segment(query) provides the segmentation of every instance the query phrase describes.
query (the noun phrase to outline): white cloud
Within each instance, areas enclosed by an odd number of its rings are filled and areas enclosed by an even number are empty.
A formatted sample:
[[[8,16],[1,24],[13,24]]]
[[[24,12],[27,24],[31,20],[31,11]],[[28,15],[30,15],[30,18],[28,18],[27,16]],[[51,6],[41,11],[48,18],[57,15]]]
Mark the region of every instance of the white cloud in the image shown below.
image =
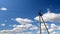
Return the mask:
[[[23,25],[18,25],[14,28],[13,29],[14,32],[20,32],[26,30],[33,25],[31,24],[27,24]]]
[[[42,18],[43,16],[44,21],[56,22],[60,22],[60,14],[55,13],[51,13],[49,9],[48,12],[44,14],[43,14]],[[39,16],[36,16],[34,19],[39,21]]]
[[[52,32],[52,34],[58,34],[56,32]]]
[[[45,27],[43,23],[41,23],[41,27],[42,33],[43,34],[46,32],[47,32]],[[37,32],[37,34],[40,34],[40,26]],[[48,29],[49,29],[49,24],[45,23]]]
[[[32,32],[28,32],[25,34],[32,34]]]
[[[7,25],[11,27],[13,25]]]
[[[24,20],[23,18],[16,18],[16,19],[14,19],[15,20],[22,25],[13,25],[14,28],[12,30],[2,30],[1,32],[3,33],[6,33],[6,34],[11,34],[11,33],[17,32],[18,34],[20,34],[20,32],[24,31],[24,30],[28,30],[29,28],[30,30],[36,30],[39,29],[37,26],[30,24],[31,22],[34,22],[32,20],[25,18]],[[60,16],[60,14],[52,13],[49,11],[47,13],[44,14],[43,15],[42,17],[43,17],[44,21],[56,22],[55,21],[57,22],[60,21],[59,16]],[[56,27],[56,29],[60,29],[60,27],[55,24],[52,24],[50,26],[48,24],[46,24],[48,28],[50,27],[49,32],[52,32],[52,34],[55,34],[55,32],[53,32]],[[43,29],[45,29],[45,27],[43,23],[41,25],[42,26],[42,32],[45,32],[45,30],[43,30]],[[39,18],[38,18],[39,16],[36,17],[34,19],[39,21]],[[6,26],[3,23],[2,26]],[[25,32],[21,34],[24,34],[24,33],[27,34],[27,32],[26,33]],[[40,31],[37,32],[37,33],[40,33]],[[30,34],[30,32],[28,32],[28,34]],[[52,16],[50,17],[50,16]],[[13,20],[13,19],[12,19]],[[11,26],[11,25],[10,25]],[[32,33],[31,34],[32,34]]]
[[[44,29],[46,29],[44,23],[41,23],[41,27],[42,31]],[[49,28],[49,24],[45,23],[47,27],[48,28]],[[38,24],[38,25],[40,29],[40,24]]]
[[[47,31],[43,30],[42,30],[43,33]]]
[[[13,34],[13,33],[22,34],[22,33],[24,34],[24,33],[27,34],[27,32],[26,33],[25,32],[23,33],[24,30],[27,30],[30,29],[30,30],[37,30],[37,29],[40,29],[36,25],[32,25],[33,24],[17,25],[13,29],[10,30],[2,30],[2,31],[0,31],[1,33],[3,33],[3,34]],[[54,34],[53,31],[55,30],[54,28],[56,27],[57,25],[54,24],[50,24],[50,26],[48,24],[46,24],[48,27],[49,29],[49,32]],[[44,33],[46,32],[45,28],[42,29],[42,32],[44,32]],[[39,30],[36,32],[38,34],[40,33]],[[44,25],[42,24],[42,27],[44,27]],[[59,26],[57,27],[57,31]],[[49,27],[50,27],[50,28]],[[54,28],[53,27],[54,27]]]
[[[56,24],[51,24],[51,28],[54,29],[56,29],[60,26],[54,25]]]
[[[14,31],[12,30],[2,30],[1,33],[12,33]]]
[[[18,25],[15,24],[13,25],[9,25],[15,27]]]
[[[1,26],[5,26],[5,24],[1,24]]]
[[[60,26],[56,29],[60,30]]]
[[[49,29],[49,31],[50,33],[54,31],[54,29]]]
[[[4,30],[0,31],[0,32],[4,34],[7,33],[7,34],[10,33],[15,33],[13,32],[18,33],[24,30],[26,28],[24,27],[16,27],[11,30]]]
[[[27,24],[23,25],[16,25],[13,29],[9,30],[4,30],[0,31],[2,33],[15,33],[13,32],[18,33],[19,33],[25,30],[28,30],[28,28],[34,26],[31,24]]]
[[[3,7],[1,8],[0,9],[0,10],[5,11],[8,9],[4,7]]]
[[[26,18],[25,19],[21,18],[16,18],[16,21],[21,24],[27,24],[34,21],[31,20]]]
[[[34,34],[31,32],[21,32],[23,33],[19,33],[22,34]]]
[[[45,34],[44,32],[46,31],[44,30],[42,30],[42,34]],[[37,31],[37,34],[40,34],[40,31]]]
[[[13,29],[9,30],[1,30],[0,32],[4,34],[15,33],[19,33],[25,30],[27,30],[31,27],[33,27],[33,25],[29,23],[34,22],[32,20],[25,18],[27,19],[17,18],[15,20],[22,25],[8,25],[13,27]],[[5,26],[5,24],[0,24],[3,26]]]
[[[29,29],[32,30],[37,30],[39,28],[37,26],[33,26]]]
[[[46,29],[44,23],[41,23],[41,29]],[[48,24],[46,23],[47,28],[49,28]]]

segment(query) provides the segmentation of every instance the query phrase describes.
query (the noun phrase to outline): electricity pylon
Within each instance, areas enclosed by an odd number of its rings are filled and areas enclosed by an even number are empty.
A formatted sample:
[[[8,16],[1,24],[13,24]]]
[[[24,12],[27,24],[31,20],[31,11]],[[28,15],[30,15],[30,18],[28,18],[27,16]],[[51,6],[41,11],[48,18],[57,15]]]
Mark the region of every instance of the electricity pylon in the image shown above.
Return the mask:
[[[42,31],[41,26],[42,28],[41,23],[43,23],[45,27],[48,34],[50,34],[48,29],[46,25],[42,16],[41,9],[38,14],[39,14],[39,18],[40,26],[40,34],[42,34]]]

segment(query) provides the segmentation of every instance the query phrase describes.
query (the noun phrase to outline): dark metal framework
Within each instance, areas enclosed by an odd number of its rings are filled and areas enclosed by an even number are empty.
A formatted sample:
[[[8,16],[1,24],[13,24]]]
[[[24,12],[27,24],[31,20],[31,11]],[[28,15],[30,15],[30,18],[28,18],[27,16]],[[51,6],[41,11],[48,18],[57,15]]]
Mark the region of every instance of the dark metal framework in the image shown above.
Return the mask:
[[[45,27],[48,34],[50,34],[48,29],[46,25],[42,16],[42,13],[41,12],[37,13],[39,14],[39,18],[40,26],[40,34],[42,34],[41,23],[43,23]],[[40,9],[40,11],[41,11],[41,10]]]

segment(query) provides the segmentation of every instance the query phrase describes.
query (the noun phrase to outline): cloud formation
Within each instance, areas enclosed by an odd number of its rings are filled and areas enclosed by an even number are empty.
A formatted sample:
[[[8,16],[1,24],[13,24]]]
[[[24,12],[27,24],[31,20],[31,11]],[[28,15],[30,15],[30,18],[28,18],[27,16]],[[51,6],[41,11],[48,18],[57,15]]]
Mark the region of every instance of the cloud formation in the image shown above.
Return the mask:
[[[1,24],[1,26],[5,26],[7,24]]]
[[[15,27],[13,29],[9,30],[1,30],[0,33],[5,34],[15,34],[13,33],[22,34],[33,34],[33,32],[24,32],[22,31],[28,30],[33,31],[31,30],[36,31],[37,34],[40,34],[39,28],[41,27],[31,24],[32,21],[33,23],[33,21],[27,18],[23,19],[24,18],[15,18],[17,19],[12,19],[18,22],[17,23],[21,24],[19,25],[14,25],[11,27]],[[43,16],[44,21],[56,22],[60,22],[60,17],[59,19],[60,15],[60,14],[52,13],[51,13],[49,9],[48,12],[44,14],[43,14],[42,18]],[[60,26],[57,25],[53,23],[49,25],[49,24],[46,23],[46,24],[48,28],[50,33],[52,34],[56,34],[58,33],[53,31],[57,30],[60,30]],[[46,32],[44,24],[42,22],[41,26],[42,26],[41,29],[42,27],[42,32]],[[34,19],[38,21],[39,21],[39,16],[36,16]],[[4,24],[3,23],[3,25],[4,25]],[[10,24],[10,26],[11,26],[11,25]]]
[[[33,22],[32,20],[25,18],[26,19],[21,18],[17,18],[15,19],[18,23],[23,24],[27,24]]]
[[[3,7],[1,8],[0,9],[0,10],[5,11],[8,9],[4,7]]]
[[[4,33],[8,34],[12,33],[10,34],[19,33],[20,33],[24,31],[25,30],[29,30],[27,29],[32,30],[37,30],[38,28],[38,27],[31,24],[27,24],[23,25],[16,25],[13,29],[9,30],[4,30],[0,31],[0,33],[6,34]],[[28,34],[33,34],[29,32],[28,33],[26,32],[26,34],[30,33]],[[34,26],[34,27],[33,28],[33,26]]]
[[[58,34],[56,32],[52,32],[52,34]]]
[[[50,10],[48,10],[48,12],[44,14],[43,14],[42,18],[43,16],[44,21],[55,22],[60,22],[60,14],[50,12]],[[39,21],[39,16],[36,16],[34,19]]]
[[[30,23],[34,21],[31,20],[26,18],[26,19],[21,18],[17,18],[14,20],[18,22],[16,23],[19,23],[19,25],[13,24],[15,25],[8,25],[13,27],[13,29],[9,30],[1,30],[0,33],[5,34],[15,34],[13,33],[21,34],[32,34],[32,32],[25,32],[23,33],[23,31],[28,30],[37,30],[39,28],[35,25],[34,25]]]

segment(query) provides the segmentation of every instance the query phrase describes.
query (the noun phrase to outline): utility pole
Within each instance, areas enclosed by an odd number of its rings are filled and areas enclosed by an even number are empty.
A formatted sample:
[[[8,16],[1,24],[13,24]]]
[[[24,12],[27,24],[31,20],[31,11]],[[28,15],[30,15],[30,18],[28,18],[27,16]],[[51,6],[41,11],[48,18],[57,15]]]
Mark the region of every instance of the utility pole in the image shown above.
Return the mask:
[[[42,34],[42,31],[41,26],[42,28],[41,23],[43,23],[45,27],[48,34],[50,34],[48,29],[46,25],[42,16],[42,15],[41,11],[40,13],[41,9],[38,14],[39,14],[39,18],[40,26],[40,34]]]
[[[41,15],[42,16],[40,12],[37,14],[39,14],[39,18],[40,28],[40,34],[42,34],[41,23],[42,23],[40,17],[41,19]]]

